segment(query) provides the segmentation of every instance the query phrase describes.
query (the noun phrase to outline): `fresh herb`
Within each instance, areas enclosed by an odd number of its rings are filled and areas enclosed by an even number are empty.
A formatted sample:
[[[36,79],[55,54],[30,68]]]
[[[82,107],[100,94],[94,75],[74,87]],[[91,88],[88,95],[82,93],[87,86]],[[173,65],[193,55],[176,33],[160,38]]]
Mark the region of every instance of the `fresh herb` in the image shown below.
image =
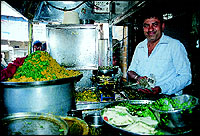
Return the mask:
[[[29,125],[33,123],[31,122],[27,122],[28,125],[29,123]]]
[[[149,110],[150,104],[131,104],[128,102],[123,102],[118,104],[119,106],[123,106],[127,108],[128,108],[128,109],[130,113],[130,114],[135,115],[142,117],[146,117],[150,116],[152,120],[156,120],[156,118],[150,109]]]
[[[182,102],[178,99],[177,98],[173,99],[169,97],[165,97],[167,98],[162,98],[158,100],[154,103],[152,104],[152,108],[159,110],[165,111],[176,110],[185,110],[194,106],[195,104],[195,100],[189,99],[188,101],[184,102]],[[189,103],[187,102],[192,101]],[[192,112],[191,110],[190,112]]]
[[[59,129],[59,132],[63,132],[65,130],[63,129]]]
[[[115,68],[112,66],[99,66],[99,68],[97,69],[102,70],[109,70]]]
[[[127,114],[128,113],[116,112],[121,116],[126,116]]]

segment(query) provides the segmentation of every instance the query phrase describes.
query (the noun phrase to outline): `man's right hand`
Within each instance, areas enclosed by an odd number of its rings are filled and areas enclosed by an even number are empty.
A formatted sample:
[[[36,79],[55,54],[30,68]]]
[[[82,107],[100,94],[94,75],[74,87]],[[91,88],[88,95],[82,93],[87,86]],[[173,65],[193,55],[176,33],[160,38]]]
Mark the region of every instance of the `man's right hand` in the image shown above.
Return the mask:
[[[131,81],[137,81],[140,76],[135,72],[133,71],[128,71],[128,76]]]
[[[139,89],[137,90],[146,94],[151,94],[155,95],[161,93],[161,88],[158,86],[155,87],[150,89]]]

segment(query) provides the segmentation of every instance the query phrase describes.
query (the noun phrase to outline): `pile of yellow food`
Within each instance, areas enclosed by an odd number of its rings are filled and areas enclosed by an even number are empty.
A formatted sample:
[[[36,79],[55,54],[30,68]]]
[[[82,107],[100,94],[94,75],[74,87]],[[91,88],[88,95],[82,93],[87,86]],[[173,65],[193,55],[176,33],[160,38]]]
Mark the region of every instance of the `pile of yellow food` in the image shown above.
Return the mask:
[[[97,91],[93,91],[89,89],[90,90],[85,90],[81,92],[77,92],[75,95],[76,101],[80,101],[95,102],[99,102],[100,100],[100,92],[98,93]]]
[[[44,81],[55,80],[57,79],[73,77],[81,74],[80,73],[79,71],[69,70],[67,70],[63,67],[65,66],[60,66],[55,59],[54,59],[45,51],[37,51],[35,52],[30,54],[24,61],[23,65],[22,65],[18,67],[16,72],[13,76],[12,78],[8,78],[7,82],[25,82]]]

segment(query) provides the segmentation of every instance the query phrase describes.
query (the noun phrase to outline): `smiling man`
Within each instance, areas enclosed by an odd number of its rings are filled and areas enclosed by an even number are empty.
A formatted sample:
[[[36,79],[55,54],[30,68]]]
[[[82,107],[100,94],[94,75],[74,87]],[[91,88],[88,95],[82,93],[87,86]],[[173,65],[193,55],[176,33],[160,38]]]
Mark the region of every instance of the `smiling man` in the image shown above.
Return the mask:
[[[178,95],[183,94],[182,89],[191,84],[191,77],[192,79],[190,64],[185,47],[180,41],[165,35],[163,31],[164,31],[165,25],[162,18],[162,15],[152,12],[150,12],[145,18],[143,22],[143,29],[146,39],[138,44],[136,48],[133,56],[132,61],[128,69],[128,76],[130,80],[136,80],[140,84],[143,79],[146,79],[152,75],[153,75],[156,81],[154,87],[144,89],[144,88],[137,90],[150,94],[160,94],[160,93],[169,95],[173,94]]]

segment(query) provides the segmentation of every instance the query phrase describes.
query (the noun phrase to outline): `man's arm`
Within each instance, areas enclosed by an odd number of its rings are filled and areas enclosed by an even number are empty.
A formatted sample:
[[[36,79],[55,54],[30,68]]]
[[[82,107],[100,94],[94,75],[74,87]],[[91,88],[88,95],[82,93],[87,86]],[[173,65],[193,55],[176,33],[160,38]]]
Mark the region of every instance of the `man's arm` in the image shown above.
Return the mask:
[[[176,47],[172,48],[172,51],[173,63],[176,70],[176,77],[171,80],[168,82],[160,86],[163,91],[161,92],[171,95],[169,94],[174,94],[181,90],[190,84],[191,84],[192,77],[190,63],[189,59],[188,59],[186,50],[183,44],[181,43],[177,44],[179,45],[174,45],[178,47]]]

